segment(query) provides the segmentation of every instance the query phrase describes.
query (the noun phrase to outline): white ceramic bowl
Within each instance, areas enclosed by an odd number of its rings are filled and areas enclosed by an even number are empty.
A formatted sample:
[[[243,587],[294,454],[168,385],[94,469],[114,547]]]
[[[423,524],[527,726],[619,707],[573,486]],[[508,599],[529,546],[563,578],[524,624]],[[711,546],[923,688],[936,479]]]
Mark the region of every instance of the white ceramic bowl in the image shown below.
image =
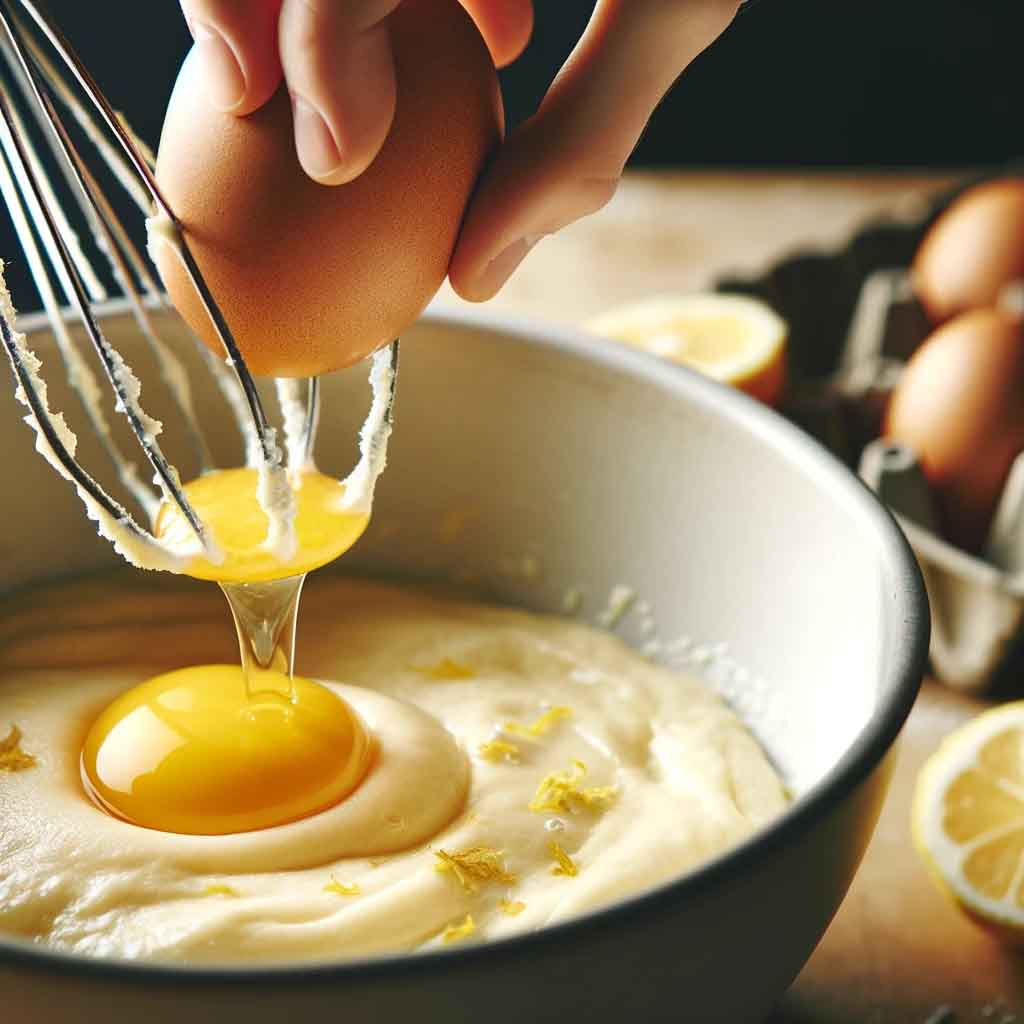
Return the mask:
[[[359,568],[406,576],[471,573],[489,584],[497,598],[547,611],[560,610],[567,588],[581,589],[584,617],[595,619],[615,585],[627,584],[649,603],[663,641],[685,634],[718,650],[717,669],[729,683],[798,794],[790,810],[751,840],[684,877],[564,925],[500,943],[361,962],[230,970],[91,961],[0,938],[0,984],[6,1021],[59,1024],[85,1021],[280,1024],[280,1020],[428,1022],[562,1020],[743,1022],[763,1015],[805,963],[845,893],[877,819],[891,768],[891,748],[916,695],[929,643],[926,605],[915,560],[889,515],[852,474],[794,427],[743,396],[639,353],[550,327],[490,317],[429,316],[404,339],[395,437],[372,528],[348,560]],[[3,589],[115,564],[115,556],[93,533],[71,491],[41,463],[13,400],[0,403],[0,432],[8,440],[0,560]],[[325,467],[341,471],[354,460],[354,438],[367,404],[363,374],[354,370],[327,380],[320,450]],[[235,447],[219,398],[206,386],[197,394],[219,450]],[[126,314],[113,308],[106,317],[108,334],[136,364],[145,362]],[[49,366],[55,407],[72,404],[58,383],[59,365],[41,329],[32,336]],[[639,647],[651,637],[635,613],[617,628]],[[437,527],[454,513],[464,517],[464,530],[442,542]],[[95,446],[82,442],[89,466],[103,465]],[[170,451],[181,434],[170,426]]]

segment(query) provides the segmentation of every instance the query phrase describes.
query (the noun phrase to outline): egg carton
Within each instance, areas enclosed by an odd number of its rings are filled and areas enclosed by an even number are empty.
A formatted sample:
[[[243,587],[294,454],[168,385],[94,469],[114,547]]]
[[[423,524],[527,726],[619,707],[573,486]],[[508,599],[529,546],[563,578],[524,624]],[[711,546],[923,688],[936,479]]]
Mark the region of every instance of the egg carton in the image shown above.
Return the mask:
[[[934,675],[949,686],[970,692],[1019,693],[1024,665],[1024,455],[1015,463],[1003,493],[983,557],[963,551],[942,538],[929,490],[912,451],[879,438],[887,400],[906,362],[931,331],[928,321],[913,292],[908,269],[927,228],[952,200],[974,181],[939,197],[912,219],[875,221],[858,232],[841,251],[796,253],[756,279],[722,278],[717,290],[754,295],[775,308],[790,324],[789,358],[790,389],[782,412],[823,443],[873,488],[895,515],[917,555],[929,594],[932,616],[931,662]]]

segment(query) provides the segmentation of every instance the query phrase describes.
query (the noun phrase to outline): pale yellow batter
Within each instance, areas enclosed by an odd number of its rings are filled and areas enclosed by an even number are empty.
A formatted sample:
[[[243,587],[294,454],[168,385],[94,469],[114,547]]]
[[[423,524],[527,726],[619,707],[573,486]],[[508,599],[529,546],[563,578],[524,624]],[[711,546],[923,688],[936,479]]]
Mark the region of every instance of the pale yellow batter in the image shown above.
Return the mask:
[[[69,584],[10,599],[0,610],[0,738],[16,723],[22,748],[36,763],[0,773],[0,929],[71,951],[97,955],[214,962],[318,960],[496,938],[558,922],[680,874],[751,833],[785,806],[785,790],[768,760],[736,716],[705,685],[649,663],[614,638],[568,621],[474,604],[409,588],[320,577],[306,584],[298,645],[300,674],[331,681],[371,727],[380,744],[380,758],[356,794],[320,815],[271,829],[228,836],[182,836],[140,828],[107,816],[84,797],[79,779],[79,752],[84,732],[98,711],[121,691],[158,671],[203,662],[234,662],[238,653],[223,600],[213,587],[132,576]]]

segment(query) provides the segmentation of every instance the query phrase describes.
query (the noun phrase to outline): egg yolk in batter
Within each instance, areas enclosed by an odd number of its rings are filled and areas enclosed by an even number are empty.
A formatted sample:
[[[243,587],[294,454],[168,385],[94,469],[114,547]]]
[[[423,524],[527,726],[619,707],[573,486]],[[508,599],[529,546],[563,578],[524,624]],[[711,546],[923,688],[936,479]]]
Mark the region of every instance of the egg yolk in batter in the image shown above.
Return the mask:
[[[340,802],[360,784],[373,761],[374,741],[352,708],[331,690],[312,681],[289,677],[294,620],[303,574],[332,560],[351,547],[366,528],[369,515],[343,510],[344,485],[311,469],[290,481],[295,498],[295,554],[285,562],[266,544],[269,521],[258,500],[259,471],[243,468],[210,472],[182,488],[224,558],[218,563],[198,555],[184,567],[188,576],[221,582],[235,613],[245,665],[206,665],[177,670],[148,680],[114,700],[93,723],[82,749],[81,772],[86,792],[106,811],[133,824],[167,832],[198,835],[224,835],[273,827],[307,817]],[[175,504],[165,502],[154,521],[156,536],[173,548],[187,549],[195,535]],[[240,615],[240,592],[245,590],[244,615]]]
[[[371,766],[376,745],[356,713],[330,689],[299,677],[291,679],[291,699],[287,679],[267,680],[268,686],[250,694],[240,666],[210,665],[177,670],[148,680],[119,697],[99,715],[86,737],[81,760],[83,783],[93,799],[109,812],[131,823],[161,831],[200,835],[220,835],[257,830],[301,819],[338,803],[357,788]]]
[[[299,474],[292,483],[296,502],[294,526],[297,542],[294,556],[285,563],[266,545],[269,519],[260,505],[257,493],[259,474],[255,468],[238,468],[211,472],[184,485],[183,490],[200,520],[204,523],[225,559],[217,564],[200,555],[185,565],[184,572],[194,578],[222,582],[260,582],[303,574],[332,561],[350,548],[363,533],[368,523],[368,515],[341,508],[345,487],[337,480],[313,470]],[[155,536],[173,549],[187,547],[193,540],[193,530],[175,504],[165,501],[155,520]]]

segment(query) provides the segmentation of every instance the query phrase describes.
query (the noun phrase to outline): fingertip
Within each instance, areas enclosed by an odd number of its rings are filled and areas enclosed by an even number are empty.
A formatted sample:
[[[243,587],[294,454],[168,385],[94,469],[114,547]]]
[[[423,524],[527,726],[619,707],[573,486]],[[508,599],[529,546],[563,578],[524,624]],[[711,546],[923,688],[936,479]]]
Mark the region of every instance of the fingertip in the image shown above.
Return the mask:
[[[283,72],[277,50],[276,20],[281,0],[256,0],[243,13],[237,4],[226,3],[221,0],[187,0],[181,4],[195,43],[196,58],[200,61],[210,103],[221,112],[242,116],[253,112],[269,100],[280,84]]]
[[[311,102],[293,93],[292,100],[295,146],[300,165],[309,177],[321,184],[332,186],[346,184],[359,176],[372,164],[383,145],[389,130],[394,111],[393,104],[390,113],[378,111],[376,119],[363,121],[353,112],[347,117],[331,120]]]
[[[496,67],[503,67],[517,59],[527,47],[532,37],[534,26],[534,12],[531,0],[519,0],[518,4],[514,2],[508,3],[506,10],[509,21],[508,32],[503,53],[496,58]]]
[[[532,0],[462,0],[464,6],[476,24],[487,45],[496,67],[504,67],[510,64],[522,54],[529,42],[533,31],[534,15]]]
[[[483,302],[496,295],[533,248],[543,238],[604,207],[615,196],[619,177],[590,174],[576,159],[557,152],[557,147],[538,146],[528,131],[510,139],[498,161],[485,178],[469,210],[449,267],[449,280],[455,292],[468,301]]]
[[[340,150],[331,129],[317,109],[308,100],[291,93],[295,142],[298,159],[305,173],[316,181],[327,181],[340,171],[341,164]]]
[[[465,300],[473,302],[485,301],[492,296],[478,285],[477,278],[490,259],[489,253],[494,253],[496,228],[493,215],[489,215],[494,206],[486,196],[490,182],[485,179],[483,185],[467,211],[448,268],[448,280],[455,292]]]
[[[476,303],[486,301],[494,296],[480,287],[477,281],[478,273],[473,262],[465,258],[461,255],[460,247],[457,246],[448,269],[448,281],[457,295],[466,301]]]
[[[313,11],[306,3],[285,3],[279,27],[279,48],[293,107],[296,152],[301,165],[310,178],[323,185],[341,185],[353,180],[369,167],[385,143],[396,109],[395,71],[387,28],[379,23],[354,29],[348,21]]]
[[[276,92],[282,81],[282,74],[279,65],[272,72],[259,75],[254,75],[247,79],[247,87],[242,100],[235,108],[224,111],[238,117],[247,116],[264,106]]]
[[[195,43],[194,47],[202,72],[206,93],[212,105],[223,113],[233,112],[241,106],[247,94],[247,82],[239,60],[233,49],[221,33],[213,26],[197,21],[190,24]]]
[[[498,293],[542,236],[534,235],[520,238],[506,246],[481,266],[476,272],[463,275],[457,267],[449,271],[449,280],[457,294],[467,301],[478,303],[488,301]]]

